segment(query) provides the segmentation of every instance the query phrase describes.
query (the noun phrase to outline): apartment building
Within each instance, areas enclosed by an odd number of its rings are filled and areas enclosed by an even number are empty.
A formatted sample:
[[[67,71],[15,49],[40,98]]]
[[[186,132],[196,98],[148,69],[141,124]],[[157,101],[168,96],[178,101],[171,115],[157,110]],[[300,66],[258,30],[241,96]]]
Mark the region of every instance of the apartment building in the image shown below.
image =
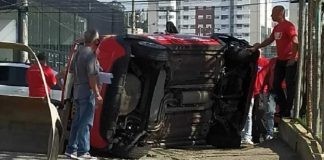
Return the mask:
[[[173,22],[176,26],[177,22],[177,14],[178,10],[177,7],[179,2],[177,2],[177,0],[164,1],[160,1],[156,0],[157,1],[150,1],[148,4],[148,31],[149,33],[160,32],[165,32],[166,26],[166,22],[169,21]]]
[[[252,44],[262,41],[269,36],[275,24],[272,20],[271,17],[272,8],[276,5],[283,5],[286,9],[286,18],[293,22],[297,28],[298,14],[298,5],[287,2],[283,2],[279,0],[184,0],[178,1],[174,0],[166,1],[157,1],[148,3],[148,15],[149,33],[158,32],[164,32],[166,21],[172,21],[177,27],[180,33],[186,34],[209,35],[212,33],[222,33],[234,36],[235,37],[246,40]],[[271,57],[277,53],[273,43],[272,46],[267,47],[263,50],[264,56]]]
[[[149,11],[156,10],[156,15],[149,13],[149,24],[154,21],[159,24],[152,27],[149,26],[149,32],[164,32],[167,12],[164,10],[170,9],[169,14],[169,20],[174,22],[180,32],[185,34],[208,35],[212,33],[222,33],[232,35],[238,38],[241,38],[253,43],[260,42],[263,37],[269,33],[269,30],[272,26],[270,17],[271,13],[271,0],[190,0],[174,1],[158,1],[149,3]]]

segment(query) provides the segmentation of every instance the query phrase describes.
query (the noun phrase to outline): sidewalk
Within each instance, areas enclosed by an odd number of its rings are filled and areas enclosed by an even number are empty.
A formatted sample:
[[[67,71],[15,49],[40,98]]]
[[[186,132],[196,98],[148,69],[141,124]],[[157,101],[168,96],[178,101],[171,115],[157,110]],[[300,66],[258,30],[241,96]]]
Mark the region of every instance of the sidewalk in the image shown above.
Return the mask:
[[[173,159],[182,160],[196,159],[225,160],[279,160],[299,160],[297,154],[284,143],[279,139],[272,139],[274,140],[266,141],[258,145],[250,146],[244,146],[239,149],[216,149],[211,146],[180,147],[176,149],[172,149],[154,148],[150,152],[146,157],[141,158],[141,160],[151,160],[156,159],[175,160]],[[46,155],[42,154],[21,153],[3,152],[0,151],[0,159],[3,160],[42,160],[46,160]],[[60,154],[59,160],[63,160],[68,159],[61,155]],[[117,159],[115,158],[99,158],[107,160],[111,159]]]

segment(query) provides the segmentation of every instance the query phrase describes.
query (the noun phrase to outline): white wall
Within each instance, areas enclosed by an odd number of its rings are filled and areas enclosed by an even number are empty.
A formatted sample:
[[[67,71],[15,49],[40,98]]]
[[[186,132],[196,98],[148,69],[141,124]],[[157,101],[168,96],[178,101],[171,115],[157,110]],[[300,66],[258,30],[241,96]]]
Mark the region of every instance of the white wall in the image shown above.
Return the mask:
[[[11,42],[17,42],[17,35],[18,37],[17,30],[17,13],[15,12],[11,12],[9,13],[1,13],[0,16],[0,41]]]
[[[148,33],[153,33],[158,31],[158,12],[156,10],[158,9],[158,5],[157,2],[151,2],[153,3],[149,3],[148,8]]]

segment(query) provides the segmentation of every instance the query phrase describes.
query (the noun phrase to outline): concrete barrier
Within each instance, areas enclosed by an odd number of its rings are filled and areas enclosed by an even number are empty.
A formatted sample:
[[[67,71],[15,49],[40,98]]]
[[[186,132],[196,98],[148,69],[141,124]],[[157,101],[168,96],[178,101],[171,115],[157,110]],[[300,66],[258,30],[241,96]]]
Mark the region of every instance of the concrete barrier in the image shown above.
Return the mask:
[[[282,118],[279,124],[279,137],[292,148],[295,152],[301,156],[301,159],[308,160],[323,160],[324,158],[323,154],[321,153],[322,149],[319,143],[313,137],[310,132],[307,132],[303,125],[302,125],[297,121],[292,119],[286,118]]]

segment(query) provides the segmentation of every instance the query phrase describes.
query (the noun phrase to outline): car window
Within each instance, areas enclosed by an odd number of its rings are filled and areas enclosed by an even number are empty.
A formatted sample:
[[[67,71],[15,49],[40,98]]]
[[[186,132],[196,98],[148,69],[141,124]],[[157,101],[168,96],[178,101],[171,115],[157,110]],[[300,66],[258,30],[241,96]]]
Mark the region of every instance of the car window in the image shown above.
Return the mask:
[[[24,86],[27,87],[26,76],[26,74],[27,68],[22,67],[6,66],[0,66],[0,85],[20,86]]]

